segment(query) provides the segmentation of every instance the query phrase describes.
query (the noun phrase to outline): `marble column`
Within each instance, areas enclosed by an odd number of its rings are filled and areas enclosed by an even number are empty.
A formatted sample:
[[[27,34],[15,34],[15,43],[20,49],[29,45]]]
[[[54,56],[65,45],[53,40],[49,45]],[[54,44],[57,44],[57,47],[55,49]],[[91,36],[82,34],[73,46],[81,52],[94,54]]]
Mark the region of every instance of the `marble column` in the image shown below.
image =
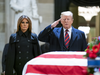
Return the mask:
[[[73,14],[74,20],[72,26],[76,28],[78,28],[79,24],[78,23],[78,6],[77,6],[73,4],[71,4],[70,9],[70,10]]]
[[[11,9],[9,4],[10,2],[10,0],[5,0],[5,43],[8,43],[9,42],[9,38],[12,33],[13,33],[15,32],[11,30],[13,30],[13,25],[14,17],[14,13]]]
[[[10,26],[9,28],[10,21],[10,17],[9,13],[10,15],[9,4],[9,0],[5,0],[5,42],[7,43],[8,42],[9,32]]]
[[[96,29],[96,37],[100,36],[100,11],[96,17],[96,27],[95,25]]]

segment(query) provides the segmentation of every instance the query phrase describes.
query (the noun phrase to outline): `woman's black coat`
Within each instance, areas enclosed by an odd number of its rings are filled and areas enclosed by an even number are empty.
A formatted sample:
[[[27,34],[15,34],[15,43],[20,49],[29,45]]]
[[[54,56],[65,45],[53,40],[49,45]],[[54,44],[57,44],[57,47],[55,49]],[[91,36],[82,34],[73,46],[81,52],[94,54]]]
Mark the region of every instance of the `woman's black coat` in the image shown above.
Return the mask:
[[[24,53],[25,53],[25,52],[20,52],[19,48],[21,48],[20,45],[21,44],[17,45],[16,44],[20,43],[19,40],[20,42],[20,37],[17,36],[20,34],[16,33],[14,35],[13,33],[10,37],[9,46],[6,60],[6,66],[5,75],[13,75],[13,68],[16,69],[18,69],[15,67],[19,67],[17,66],[22,67],[24,66],[22,65],[26,65],[24,64],[29,60],[33,58],[32,57],[34,58],[35,57],[41,54],[41,53],[38,41],[37,36],[36,34],[32,33],[30,33],[30,35],[27,40],[28,44],[28,45],[23,48],[24,50],[25,51],[27,52],[27,53],[32,52],[34,53],[30,53],[28,56],[30,57],[28,57],[24,54],[25,55],[24,57],[23,54]],[[20,58],[21,60],[24,59],[26,58],[27,59],[28,59],[26,62],[26,59],[25,61],[23,60],[23,62],[21,63],[18,62]],[[22,53],[22,54],[21,55],[20,57],[18,54],[21,53]],[[30,55],[33,54],[33,56]],[[29,47],[28,49],[26,48]],[[31,58],[29,59],[28,58]]]

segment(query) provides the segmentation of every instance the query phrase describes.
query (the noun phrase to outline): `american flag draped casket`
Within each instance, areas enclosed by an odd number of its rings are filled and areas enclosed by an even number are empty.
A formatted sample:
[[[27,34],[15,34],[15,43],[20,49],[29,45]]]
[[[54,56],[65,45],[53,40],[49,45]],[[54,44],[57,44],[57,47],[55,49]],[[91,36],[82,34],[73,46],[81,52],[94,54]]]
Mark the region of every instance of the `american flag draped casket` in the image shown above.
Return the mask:
[[[85,53],[87,52],[50,52],[42,54],[35,58],[34,58],[26,63],[23,69],[23,71],[22,75],[87,75],[87,59],[82,57],[84,56],[83,55],[87,54]]]

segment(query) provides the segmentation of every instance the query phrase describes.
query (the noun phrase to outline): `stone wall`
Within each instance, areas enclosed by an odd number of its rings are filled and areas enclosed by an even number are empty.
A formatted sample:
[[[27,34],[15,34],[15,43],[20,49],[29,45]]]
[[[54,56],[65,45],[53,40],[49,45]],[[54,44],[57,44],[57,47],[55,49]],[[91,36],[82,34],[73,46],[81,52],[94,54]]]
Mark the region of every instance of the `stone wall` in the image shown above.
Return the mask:
[[[4,14],[5,16],[4,11],[4,0],[0,0],[0,51],[2,51],[3,47],[3,46],[5,43],[5,37],[4,39],[5,33],[5,25]]]
[[[4,32],[4,26],[5,28],[4,24],[5,20],[4,22],[4,0],[0,0],[0,33],[3,32]]]
[[[5,10],[5,5],[4,0],[0,0],[0,74],[2,71],[1,60],[2,56],[2,52],[4,47],[5,41],[5,18],[4,20],[5,15],[4,17],[5,13],[4,14]]]
[[[43,19],[42,23],[41,23],[39,28],[39,32],[44,29],[44,28],[52,23],[53,23],[54,19],[54,0],[37,0],[38,4],[38,11],[39,15],[41,15]],[[44,43],[42,42],[40,42],[40,45]]]

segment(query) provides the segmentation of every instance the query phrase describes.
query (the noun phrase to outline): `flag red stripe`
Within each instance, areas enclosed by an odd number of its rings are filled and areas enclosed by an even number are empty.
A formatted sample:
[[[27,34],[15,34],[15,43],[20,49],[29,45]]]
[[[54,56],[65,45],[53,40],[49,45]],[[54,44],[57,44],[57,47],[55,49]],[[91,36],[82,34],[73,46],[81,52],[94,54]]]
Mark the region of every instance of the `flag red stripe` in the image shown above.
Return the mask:
[[[83,56],[84,55],[78,55],[74,54],[70,55],[71,54],[67,55],[69,54],[50,54],[46,55],[48,54],[45,54],[41,55],[35,58],[43,57],[44,58],[77,58],[84,59]]]
[[[65,75],[87,75],[87,70],[86,72],[87,68],[86,66],[65,66],[51,65],[28,65],[27,68],[26,73],[31,73],[44,74],[55,74],[60,75],[58,74]]]

